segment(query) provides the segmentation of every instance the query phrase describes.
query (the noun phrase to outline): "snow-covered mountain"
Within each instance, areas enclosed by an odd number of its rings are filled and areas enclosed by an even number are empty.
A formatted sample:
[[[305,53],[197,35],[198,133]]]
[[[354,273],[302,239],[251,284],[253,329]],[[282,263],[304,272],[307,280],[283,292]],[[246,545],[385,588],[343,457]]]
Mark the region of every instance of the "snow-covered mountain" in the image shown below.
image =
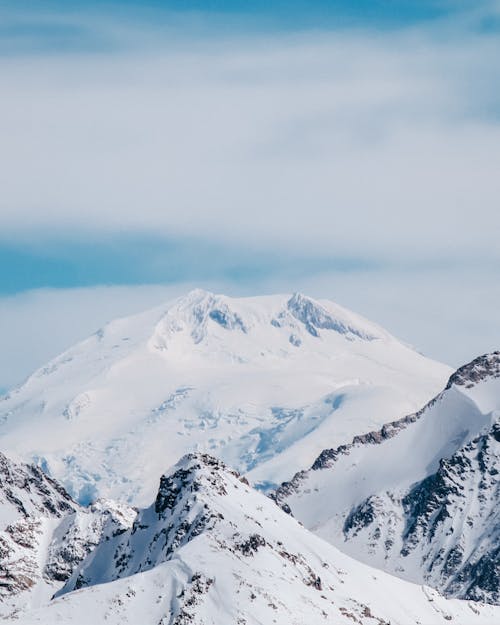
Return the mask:
[[[103,538],[128,527],[135,517],[135,512],[125,506],[109,502],[97,502],[88,509],[81,508],[57,482],[48,477],[37,467],[14,462],[0,453],[0,618],[17,614],[19,610],[45,604],[72,572],[74,568]]]
[[[341,625],[408,625],[456,623],[471,625],[494,625],[500,620],[500,607],[446,599],[430,588],[414,585],[356,562],[309,532],[266,497],[248,486],[246,480],[211,456],[197,453],[184,457],[172,472],[162,477],[157,495],[152,505],[140,511],[131,528],[102,541],[78,567],[56,598],[47,606],[18,616],[17,625],[30,625],[62,622],[68,625],[86,625],[90,623],[158,625],[314,625],[337,623]]]
[[[423,357],[374,324],[328,301],[315,301],[300,294],[234,299],[197,290],[167,305],[132,317],[116,320],[37,371],[23,385],[0,401],[0,447],[16,453],[26,461],[34,462],[60,481],[76,499],[85,504],[99,497],[125,498],[142,506],[153,497],[153,481],[186,452],[197,450],[217,455],[264,487],[276,485],[313,461],[326,444],[337,447],[356,436],[415,410],[439,391],[451,370]]]
[[[352,444],[324,450],[309,470],[300,472],[276,492],[276,500],[314,532],[358,559],[417,583],[426,583],[449,596],[500,603],[500,351],[476,358],[452,375],[444,391],[417,413],[369,434],[355,438]]]
[[[15,463],[0,453],[0,616],[14,612],[19,603],[24,603],[35,594],[46,599],[51,595],[50,580],[43,580],[43,562],[48,560],[46,556],[48,548],[47,544],[48,538],[63,517],[73,514],[78,508],[63,488],[46,476],[39,468]],[[55,559],[51,564],[57,566]]]

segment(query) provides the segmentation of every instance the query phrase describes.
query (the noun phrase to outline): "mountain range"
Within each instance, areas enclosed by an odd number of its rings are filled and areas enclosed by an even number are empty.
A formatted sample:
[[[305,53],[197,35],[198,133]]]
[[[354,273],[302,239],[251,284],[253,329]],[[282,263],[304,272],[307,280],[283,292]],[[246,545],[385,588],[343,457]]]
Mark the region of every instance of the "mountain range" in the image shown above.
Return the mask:
[[[495,624],[500,622],[500,509],[499,505],[500,407],[500,351],[481,356],[456,371],[424,357],[374,324],[333,303],[297,294],[235,299],[198,290],[148,312],[114,321],[43,367],[0,400],[0,500],[0,618],[23,625],[36,623],[166,625],[313,625],[332,622],[367,625]]]
[[[90,623],[161,625],[218,625],[222,624],[255,625],[259,624],[298,625],[322,623],[396,625],[451,622],[490,625],[499,621],[500,607],[445,598],[432,588],[409,583],[365,565],[345,555],[304,528],[270,499],[249,486],[246,479],[211,455],[187,454],[170,472],[162,476],[156,496],[150,506],[137,510],[133,518],[122,512],[118,517],[102,508],[83,512],[61,492],[51,492],[46,501],[63,496],[64,506],[74,506],[63,519],[46,507],[37,511],[32,518],[54,527],[45,538],[31,543],[21,538],[26,531],[19,532],[16,541],[27,557],[32,553],[34,562],[46,558],[42,572],[12,571],[11,581],[18,580],[22,586],[10,591],[10,612],[2,604],[4,620],[24,625],[55,623],[86,625]],[[92,517],[92,522],[79,520],[82,514]],[[48,588],[55,592],[52,600],[48,601]],[[97,544],[89,545],[89,538],[98,538]],[[40,586],[46,595],[40,598]]]

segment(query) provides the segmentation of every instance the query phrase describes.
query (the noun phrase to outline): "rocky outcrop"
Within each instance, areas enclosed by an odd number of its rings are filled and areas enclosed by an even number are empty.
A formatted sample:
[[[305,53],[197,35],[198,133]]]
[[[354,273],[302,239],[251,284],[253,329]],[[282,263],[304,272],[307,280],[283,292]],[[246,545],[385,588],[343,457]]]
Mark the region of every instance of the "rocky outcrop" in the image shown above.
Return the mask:
[[[459,368],[450,378],[446,387],[447,390],[454,385],[459,386],[464,386],[467,388],[471,388],[476,384],[484,380],[500,378],[500,351],[496,351],[480,356],[469,363]]]
[[[36,466],[16,463],[0,453],[0,615],[15,613],[26,600],[27,593],[36,588],[41,589],[40,594],[53,594],[61,583],[66,581],[76,567],[92,550],[100,542],[110,536],[116,535],[131,525],[136,513],[129,507],[102,501],[85,509],[76,503],[59,483],[52,479]]]

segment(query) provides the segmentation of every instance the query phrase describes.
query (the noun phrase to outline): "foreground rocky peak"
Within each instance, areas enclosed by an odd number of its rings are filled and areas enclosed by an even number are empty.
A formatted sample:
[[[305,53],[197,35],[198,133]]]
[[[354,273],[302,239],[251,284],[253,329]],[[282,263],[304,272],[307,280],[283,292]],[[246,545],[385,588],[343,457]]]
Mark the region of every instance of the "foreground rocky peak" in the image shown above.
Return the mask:
[[[74,573],[60,594],[82,587],[110,581],[149,570],[168,560],[181,547],[202,534],[216,531],[217,525],[226,524],[227,505],[231,506],[243,491],[250,491],[248,484],[237,472],[229,468],[221,461],[207,454],[193,453],[183,457],[172,470],[161,477],[157,495],[152,505],[139,511],[130,529],[120,533],[108,544],[100,545]]]
[[[184,456],[175,467],[173,473],[164,474],[161,478],[159,487],[154,506],[156,512],[161,515],[166,511],[174,509],[182,498],[193,493],[199,498],[204,490],[205,495],[214,492],[221,494],[227,494],[225,483],[228,477],[240,478],[239,474],[225,465],[222,461],[208,454],[192,453]]]
[[[156,498],[149,507],[138,511],[137,518],[129,529],[105,537],[77,568],[58,596],[45,607],[19,616],[18,625],[61,621],[69,625],[83,625],[89,622],[105,622],[111,625],[219,625],[224,622],[245,625],[325,625],[329,623],[369,625],[418,625],[423,622],[442,624],[452,621],[481,625],[492,625],[499,612],[491,607],[446,600],[435,591],[409,584],[352,560],[310,533],[267,498],[250,488],[244,479],[222,462],[206,454],[188,454],[170,471],[162,476]]]

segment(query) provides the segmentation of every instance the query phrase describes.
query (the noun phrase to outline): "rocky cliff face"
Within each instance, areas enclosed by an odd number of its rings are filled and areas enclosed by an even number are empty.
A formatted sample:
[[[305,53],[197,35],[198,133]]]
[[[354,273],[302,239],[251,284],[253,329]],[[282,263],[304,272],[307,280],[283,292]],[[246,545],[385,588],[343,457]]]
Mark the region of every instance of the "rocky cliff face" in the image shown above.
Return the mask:
[[[496,422],[489,431],[475,438],[449,458],[441,460],[438,471],[417,483],[407,491],[386,493],[369,497],[349,513],[343,527],[344,540],[365,544],[368,552],[383,550],[386,567],[396,573],[404,561],[411,561],[411,568],[416,569],[424,582],[451,596],[500,604],[500,482],[498,478],[500,463],[500,423]]]
[[[20,608],[32,602],[36,594],[44,600],[56,591],[61,582],[66,581],[77,564],[106,536],[118,532],[130,524],[135,513],[131,509],[108,502],[99,502],[87,510],[73,501],[63,487],[49,477],[38,467],[14,462],[0,453],[0,615],[16,614]]]
[[[500,378],[500,351],[495,351],[478,357],[469,363],[459,368],[455,373],[450,376],[446,389],[448,390],[454,386],[463,386],[467,388],[472,388],[481,381],[492,380]]]
[[[33,587],[41,579],[40,552],[50,526],[55,525],[64,517],[75,513],[78,507],[60,485],[49,478],[37,467],[14,463],[0,453],[0,601],[11,601],[14,596]]]

